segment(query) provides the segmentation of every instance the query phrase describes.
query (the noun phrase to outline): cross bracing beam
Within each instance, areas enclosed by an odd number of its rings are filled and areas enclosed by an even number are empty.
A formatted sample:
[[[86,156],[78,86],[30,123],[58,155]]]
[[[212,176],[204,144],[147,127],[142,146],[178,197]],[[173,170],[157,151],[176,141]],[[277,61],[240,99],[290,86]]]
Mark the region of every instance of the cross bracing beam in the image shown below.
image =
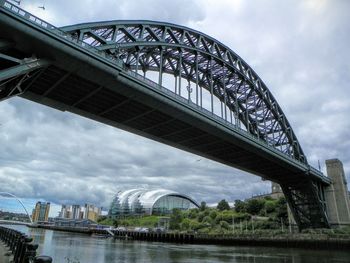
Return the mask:
[[[167,23],[161,23],[149,21],[112,21],[108,22],[82,24],[61,28],[74,38],[82,40],[102,51],[106,51],[124,61],[130,70],[156,71],[161,73],[158,81],[162,81],[162,74],[167,73],[195,83],[202,88],[206,89],[219,99],[224,107],[228,107],[234,116],[238,117],[249,133],[260,139],[264,139],[268,144],[272,140],[279,139],[272,136],[287,137],[289,146],[288,155],[302,162],[308,163],[299,144],[294,143],[297,139],[283,112],[266,86],[254,71],[233,51],[218,41],[200,32],[184,27]],[[275,120],[280,124],[277,126],[269,126],[268,120]],[[266,119],[256,112],[263,111]],[[226,109],[222,117],[227,118]],[[281,129],[283,133],[278,133],[276,129]],[[214,84],[211,89],[211,80]],[[195,102],[200,103],[197,98]]]
[[[45,67],[49,65],[50,64],[48,60],[42,59],[31,58],[20,60],[0,53],[0,59],[4,59],[17,63],[18,65],[4,69],[3,68],[0,72],[0,81],[2,81],[21,75],[26,74],[37,69]]]
[[[18,58],[1,52],[0,55],[1,68],[0,73],[0,100],[8,99],[8,98],[24,93],[21,86],[23,82],[31,78],[37,70],[48,66],[51,63],[45,59],[38,59],[34,57],[26,58]],[[2,40],[0,45],[2,50],[6,50],[12,46],[12,43],[8,41]]]

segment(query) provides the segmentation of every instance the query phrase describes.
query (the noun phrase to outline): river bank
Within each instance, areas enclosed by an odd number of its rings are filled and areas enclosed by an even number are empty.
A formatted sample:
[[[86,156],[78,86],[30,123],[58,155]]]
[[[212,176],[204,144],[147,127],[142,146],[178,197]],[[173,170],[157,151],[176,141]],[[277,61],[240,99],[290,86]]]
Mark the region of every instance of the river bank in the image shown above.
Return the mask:
[[[112,230],[115,238],[134,240],[150,241],[155,242],[164,242],[190,244],[222,245],[231,246],[264,246],[273,247],[296,248],[332,249],[336,249],[341,250],[346,249],[350,249],[350,237],[347,235],[339,235],[331,236],[326,234],[308,233],[309,234],[296,233],[292,234],[288,233],[280,233],[268,235],[268,236],[261,233],[239,233],[228,235],[193,234],[172,232],[162,233],[131,231],[126,230],[124,231]],[[110,235],[105,229],[99,229],[76,227],[48,226],[49,225],[39,225],[34,228],[43,228],[57,231],[72,232],[92,235],[93,234],[109,236]]]
[[[337,249],[341,250],[346,249],[350,249],[350,237],[342,238],[340,237],[334,238],[324,235],[296,234],[282,234],[271,236],[266,236],[255,234],[218,235],[191,234],[177,233],[145,233],[126,231],[115,231],[115,235],[123,238],[126,236],[132,239],[139,240],[152,241],[195,244],[218,245],[239,246],[259,246],[274,247],[297,248],[331,249]]]
[[[273,263],[306,262],[310,263],[333,262],[349,262],[350,254],[350,249],[344,249],[340,250],[330,249],[294,248],[242,245],[235,246],[200,244],[185,244],[180,242],[172,243],[146,241],[130,241],[123,238],[101,238],[97,235],[52,230],[40,228],[29,228],[25,226],[15,225],[10,226],[24,233],[33,238],[33,242],[39,245],[38,254],[51,256],[54,263],[81,262],[96,262],[113,263],[117,262],[132,263],[137,262],[152,263],[175,262],[198,263],[196,262],[211,263],[221,263],[226,262],[239,263],[246,262]]]

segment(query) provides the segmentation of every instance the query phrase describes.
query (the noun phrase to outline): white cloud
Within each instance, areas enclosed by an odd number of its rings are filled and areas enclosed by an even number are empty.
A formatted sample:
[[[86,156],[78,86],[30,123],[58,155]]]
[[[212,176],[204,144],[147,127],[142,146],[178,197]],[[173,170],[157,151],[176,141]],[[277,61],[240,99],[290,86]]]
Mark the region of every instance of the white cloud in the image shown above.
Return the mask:
[[[350,158],[349,154],[350,138],[348,134],[350,123],[348,116],[350,101],[349,90],[350,54],[347,46],[350,39],[350,28],[347,11],[350,7],[348,1],[229,1],[145,1],[52,1],[47,3],[45,12],[37,8],[35,2],[30,6],[23,1],[24,6],[39,16],[58,26],[84,22],[118,19],[150,19],[177,23],[194,28],[216,38],[231,48],[248,62],[268,86],[283,109],[292,125],[311,164],[317,167],[317,161],[336,157],[343,161],[349,180]],[[230,201],[239,198],[246,198],[269,190],[269,184],[256,177],[205,159],[198,162],[199,157],[68,113],[64,113],[20,99],[12,99],[0,103],[0,144],[2,149],[0,159],[0,191],[11,191],[22,197],[42,198],[57,203],[79,203],[90,202],[105,206],[109,203],[113,194],[119,189],[145,185],[168,188],[189,194],[199,201],[214,203],[222,199]]]

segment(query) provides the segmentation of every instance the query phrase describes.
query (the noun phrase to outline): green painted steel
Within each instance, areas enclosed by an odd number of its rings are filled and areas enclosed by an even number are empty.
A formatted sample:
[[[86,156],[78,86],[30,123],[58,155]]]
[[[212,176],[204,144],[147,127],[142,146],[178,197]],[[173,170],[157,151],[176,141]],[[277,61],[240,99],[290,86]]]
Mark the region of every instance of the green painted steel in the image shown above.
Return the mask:
[[[64,111],[69,111],[123,129],[258,175],[281,184],[299,228],[329,226],[324,201],[323,188],[331,183],[330,179],[309,165],[294,133],[280,107],[266,86],[253,70],[233,51],[218,41],[200,32],[173,24],[150,21],[115,21],[83,24],[58,28],[4,0],[0,0],[0,51],[7,62],[0,65],[0,100],[16,95]],[[165,87],[164,73],[172,75],[175,80],[175,92]],[[207,92],[211,104],[209,108],[203,107],[202,92]],[[158,72],[158,83],[145,77],[148,71]],[[214,113],[214,98],[221,107],[221,114]],[[32,58],[36,59],[35,67],[28,68],[27,62]],[[8,53],[17,53],[13,60]]]
[[[291,127],[282,110],[264,83],[247,63],[229,48],[218,41],[202,33],[192,29],[168,23],[149,21],[115,21],[96,23],[88,23],[60,28],[70,34],[72,38],[90,45],[99,50],[104,51],[123,63],[126,70],[160,71],[158,84],[162,85],[162,73],[168,73],[174,75],[196,84],[196,90],[203,88],[209,91],[230,109],[234,116],[244,125],[247,132],[251,134],[289,156],[302,162],[307,163],[305,156]],[[202,106],[199,102],[196,95],[196,104]]]
[[[31,59],[33,60],[23,61],[18,61],[19,65],[12,67],[9,68],[0,72],[0,81],[2,81],[21,75],[26,74],[37,69],[45,67],[49,65],[51,63],[47,60],[43,59]],[[1,53],[0,56],[1,58]]]

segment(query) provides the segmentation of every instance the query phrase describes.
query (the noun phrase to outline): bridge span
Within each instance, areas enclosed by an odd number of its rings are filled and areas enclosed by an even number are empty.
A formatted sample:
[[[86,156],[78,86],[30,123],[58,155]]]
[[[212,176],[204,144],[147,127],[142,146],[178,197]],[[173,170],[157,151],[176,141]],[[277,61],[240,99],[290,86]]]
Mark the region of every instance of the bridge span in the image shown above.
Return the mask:
[[[316,227],[329,227],[323,189],[331,183],[330,179],[309,165],[295,134],[281,108],[261,79],[247,63],[229,48],[211,37],[192,29],[172,24],[149,21],[116,21],[82,24],[58,28],[4,0],[0,0],[0,100],[18,96],[63,111],[68,111],[175,147],[257,175],[280,184],[299,228]],[[157,81],[153,81],[146,76],[150,72],[157,72]],[[165,78],[172,75],[175,84],[171,88]]]
[[[33,223],[27,222],[18,221],[12,220],[1,220],[0,218],[0,225],[29,225]]]

